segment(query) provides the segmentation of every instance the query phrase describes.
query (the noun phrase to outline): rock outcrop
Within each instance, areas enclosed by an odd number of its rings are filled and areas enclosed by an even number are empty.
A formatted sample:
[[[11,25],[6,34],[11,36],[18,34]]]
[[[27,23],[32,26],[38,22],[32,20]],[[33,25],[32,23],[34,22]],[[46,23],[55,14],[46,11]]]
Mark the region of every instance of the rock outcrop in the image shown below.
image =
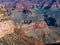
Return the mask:
[[[0,38],[6,35],[7,34],[15,33],[14,32],[14,26],[13,21],[9,20],[10,21],[4,21],[0,22]]]
[[[0,13],[1,11],[0,16],[0,38],[5,36],[6,34],[10,34],[14,32],[14,22],[9,18],[5,12],[5,10],[2,5],[2,8],[0,5]]]

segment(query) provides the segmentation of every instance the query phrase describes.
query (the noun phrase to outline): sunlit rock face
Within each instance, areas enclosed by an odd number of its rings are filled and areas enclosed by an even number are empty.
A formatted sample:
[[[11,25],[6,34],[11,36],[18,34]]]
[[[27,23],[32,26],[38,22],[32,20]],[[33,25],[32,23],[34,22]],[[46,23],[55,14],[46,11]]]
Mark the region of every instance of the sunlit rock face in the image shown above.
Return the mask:
[[[35,28],[48,28],[48,27],[45,21],[41,20],[42,21],[37,21],[35,24]]]
[[[0,5],[0,38],[6,35],[6,34],[10,34],[14,32],[14,22],[9,18],[5,12],[5,10],[4,6]]]
[[[44,22],[46,21],[40,21],[38,22],[34,22],[28,25],[29,24],[23,24],[21,25],[21,29],[24,33],[24,35],[26,35],[30,37],[31,36],[35,37],[35,38],[39,39],[37,35],[39,34],[42,35],[41,33],[43,33],[39,31],[42,31],[47,34],[48,34],[49,30],[47,29],[49,29],[46,23]],[[37,34],[36,35],[36,33],[37,33]]]
[[[32,24],[27,25],[29,24],[22,24],[22,30],[26,32],[24,33],[27,33],[34,28],[34,23],[30,23]]]
[[[0,22],[0,38],[6,35],[6,34],[10,34],[14,32],[14,25],[12,21],[10,20],[8,21],[4,21]]]
[[[24,36],[33,37],[36,38],[37,40],[42,40],[42,41],[47,44],[47,43],[55,43],[55,42],[58,42],[57,40],[60,38],[60,36],[58,35],[58,33],[55,32],[56,31],[49,28],[49,26],[46,23],[45,21],[41,20],[41,21],[34,22],[28,25],[28,24],[21,24],[21,31],[22,31],[22,33]],[[60,41],[59,42],[60,42]]]

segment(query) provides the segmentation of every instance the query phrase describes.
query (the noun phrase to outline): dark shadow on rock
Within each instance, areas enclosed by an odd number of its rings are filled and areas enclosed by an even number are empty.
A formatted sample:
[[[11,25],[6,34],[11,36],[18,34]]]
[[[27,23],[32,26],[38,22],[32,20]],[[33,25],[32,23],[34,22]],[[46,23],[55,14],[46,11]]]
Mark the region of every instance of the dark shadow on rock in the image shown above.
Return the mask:
[[[47,15],[44,15],[45,19],[44,19],[48,26],[52,26],[56,27],[57,26],[56,21],[56,19],[52,17],[48,17]]]

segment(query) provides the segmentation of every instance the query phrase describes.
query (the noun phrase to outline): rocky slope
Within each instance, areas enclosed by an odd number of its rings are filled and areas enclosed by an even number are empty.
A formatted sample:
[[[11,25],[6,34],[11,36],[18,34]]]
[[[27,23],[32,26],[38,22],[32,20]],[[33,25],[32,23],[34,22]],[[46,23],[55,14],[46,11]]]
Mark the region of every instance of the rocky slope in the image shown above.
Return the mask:
[[[4,35],[1,39],[0,37],[0,44],[3,45],[43,45],[47,43],[55,43],[60,42],[60,35],[59,37],[60,33],[60,30],[59,32],[60,28],[57,28],[56,21],[56,20],[59,16],[60,12],[59,8],[59,4],[56,3],[59,3],[59,0],[47,0],[49,1],[45,0],[40,0],[40,3],[39,0],[22,0],[24,1],[20,0],[1,0],[0,2],[4,7],[5,5],[6,11],[1,11],[0,9],[0,14],[1,12],[0,16],[0,20],[1,24],[0,25],[4,27],[1,28],[0,26],[1,31],[0,32]],[[15,25],[14,24],[10,24],[13,22],[12,21],[14,21]],[[5,12],[9,13],[8,14],[8,15],[4,13]],[[6,31],[6,30],[3,29],[7,29],[7,32],[8,33],[4,32]],[[57,22],[59,26],[60,23],[58,22]],[[6,28],[4,28],[5,25]],[[6,33],[6,36],[5,34],[4,33]],[[2,3],[3,1],[3,5]],[[8,29],[7,27],[8,25]],[[9,34],[10,33],[12,34]]]

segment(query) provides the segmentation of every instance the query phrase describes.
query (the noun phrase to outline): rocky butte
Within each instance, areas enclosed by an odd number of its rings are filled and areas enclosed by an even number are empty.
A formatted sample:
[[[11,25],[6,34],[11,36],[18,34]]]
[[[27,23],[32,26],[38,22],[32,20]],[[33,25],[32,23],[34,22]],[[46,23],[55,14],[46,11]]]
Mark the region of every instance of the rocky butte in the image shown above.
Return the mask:
[[[14,32],[14,22],[12,20],[11,21],[7,15],[6,13],[5,15],[5,8],[4,10],[3,6],[0,5],[0,38],[6,35],[6,34],[10,34]]]

